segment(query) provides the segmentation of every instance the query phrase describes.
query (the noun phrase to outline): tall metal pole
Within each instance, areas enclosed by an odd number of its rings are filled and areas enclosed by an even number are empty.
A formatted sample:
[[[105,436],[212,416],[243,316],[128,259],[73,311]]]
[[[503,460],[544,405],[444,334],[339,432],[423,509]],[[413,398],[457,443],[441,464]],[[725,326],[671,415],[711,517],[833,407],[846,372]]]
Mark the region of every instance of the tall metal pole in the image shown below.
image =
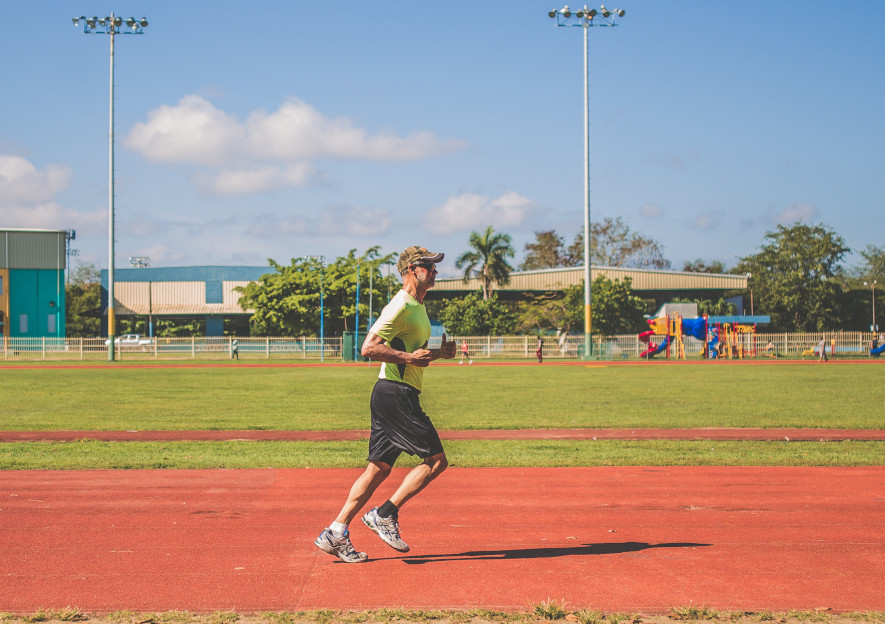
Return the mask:
[[[110,79],[109,102],[109,180],[108,203],[109,233],[108,250],[109,260],[108,283],[108,361],[115,361],[115,322],[114,271],[115,266],[114,253],[114,57],[115,27],[110,29]],[[111,19],[113,24],[114,16],[112,12]]]
[[[584,20],[583,26],[584,44],[584,186],[584,308],[584,356],[587,360],[591,355],[591,291],[592,287],[591,274],[591,244],[590,221],[590,138],[589,119],[590,115],[589,100],[589,20]]]
[[[591,333],[591,310],[592,296],[590,206],[590,129],[589,125],[590,115],[589,92],[589,28],[595,26],[617,26],[616,17],[624,17],[625,11],[618,9],[607,9],[602,5],[599,11],[585,7],[572,11],[567,4],[564,8],[548,11],[548,17],[557,19],[557,26],[583,26],[584,80],[584,359],[590,359],[592,350]]]
[[[133,16],[124,22],[129,30],[122,30],[123,20],[112,13],[109,17],[100,18],[96,17],[89,18],[85,16],[75,17],[72,20],[75,27],[84,24],[84,34],[110,34],[110,58],[109,69],[110,73],[109,100],[109,174],[108,197],[108,253],[109,257],[108,270],[108,305],[107,312],[108,334],[108,360],[112,362],[115,358],[115,299],[114,288],[115,284],[114,235],[114,97],[115,34],[142,34],[148,25],[147,19],[143,17],[137,21]]]

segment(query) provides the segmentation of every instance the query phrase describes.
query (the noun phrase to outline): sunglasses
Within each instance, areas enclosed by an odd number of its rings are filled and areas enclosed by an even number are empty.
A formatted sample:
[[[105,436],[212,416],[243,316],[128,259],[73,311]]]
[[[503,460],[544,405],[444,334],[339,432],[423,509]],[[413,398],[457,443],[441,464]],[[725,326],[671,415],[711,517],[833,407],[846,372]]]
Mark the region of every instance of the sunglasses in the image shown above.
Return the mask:
[[[431,272],[436,270],[436,264],[432,263],[416,263],[412,266],[423,268],[428,271],[432,271]]]

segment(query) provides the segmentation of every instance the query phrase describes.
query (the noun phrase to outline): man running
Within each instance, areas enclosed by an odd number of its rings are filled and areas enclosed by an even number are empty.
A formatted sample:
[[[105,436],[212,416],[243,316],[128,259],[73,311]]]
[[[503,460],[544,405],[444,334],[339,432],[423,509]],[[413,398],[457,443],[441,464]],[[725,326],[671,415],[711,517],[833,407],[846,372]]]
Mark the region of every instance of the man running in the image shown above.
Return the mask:
[[[436,264],[444,258],[444,253],[431,253],[424,247],[412,246],[401,253],[397,266],[403,278],[403,289],[387,304],[370,330],[361,350],[363,356],[383,363],[370,400],[371,428],[367,469],[354,483],[343,507],[333,523],[320,534],[314,543],[318,548],[348,563],[365,562],[368,558],[366,553],[355,551],[349,536],[349,526],[381,483],[388,477],[399,455],[404,452],[417,456],[424,461],[409,472],[391,498],[363,515],[362,521],[386,543],[399,552],[408,552],[409,547],[399,535],[398,510],[445,470],[448,465],[437,431],[419,404],[424,368],[438,358],[454,359],[456,343],[447,341],[444,333],[440,349],[426,349],[431,327],[423,302],[426,292],[435,285]]]

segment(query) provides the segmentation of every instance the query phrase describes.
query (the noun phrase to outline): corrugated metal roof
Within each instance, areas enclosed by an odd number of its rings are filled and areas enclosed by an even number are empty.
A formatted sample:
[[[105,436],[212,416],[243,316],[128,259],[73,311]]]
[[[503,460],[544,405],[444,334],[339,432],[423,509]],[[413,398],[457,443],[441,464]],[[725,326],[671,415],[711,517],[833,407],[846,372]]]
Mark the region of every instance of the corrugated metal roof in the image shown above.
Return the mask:
[[[612,280],[622,280],[626,277],[632,278],[632,288],[637,291],[680,290],[727,290],[748,288],[746,275],[713,274],[613,267],[591,266],[592,280],[602,274]],[[506,285],[493,285],[494,290],[509,291],[549,291],[562,289],[583,283],[584,267],[562,268],[511,273],[510,282]],[[475,291],[481,289],[481,283],[477,278],[472,278],[465,282],[460,278],[437,278],[434,291]]]

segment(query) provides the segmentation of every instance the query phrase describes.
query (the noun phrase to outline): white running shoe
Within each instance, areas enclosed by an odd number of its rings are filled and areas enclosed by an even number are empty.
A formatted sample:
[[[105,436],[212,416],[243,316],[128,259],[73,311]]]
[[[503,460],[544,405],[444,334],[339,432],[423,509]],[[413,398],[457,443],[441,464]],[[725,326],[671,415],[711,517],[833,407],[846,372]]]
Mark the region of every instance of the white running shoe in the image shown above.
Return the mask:
[[[386,519],[378,515],[377,507],[369,511],[362,517],[362,521],[386,543],[394,549],[400,552],[409,552],[409,546],[400,538],[397,514],[395,513]]]
[[[315,545],[320,549],[329,554],[337,557],[347,563],[355,563],[364,562],[368,560],[367,554],[363,552],[357,552],[350,541],[348,530],[339,538],[327,527],[318,537],[315,541]]]

